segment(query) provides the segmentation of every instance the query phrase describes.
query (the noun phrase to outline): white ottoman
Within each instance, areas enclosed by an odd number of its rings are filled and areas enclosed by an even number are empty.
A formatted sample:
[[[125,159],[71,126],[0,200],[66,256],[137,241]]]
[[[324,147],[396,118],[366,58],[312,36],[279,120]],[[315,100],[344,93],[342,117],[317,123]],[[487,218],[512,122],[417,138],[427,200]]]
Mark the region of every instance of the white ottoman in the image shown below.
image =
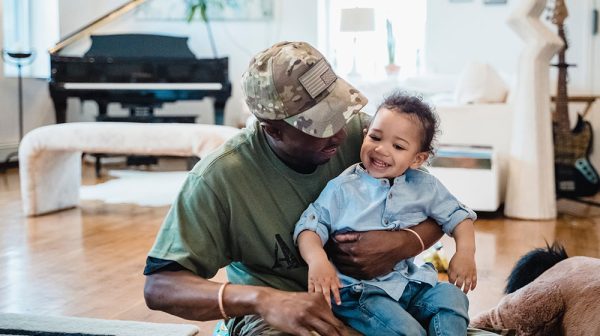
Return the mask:
[[[239,132],[239,129],[227,126],[195,124],[167,124],[104,122],[90,122],[88,123],[67,123],[40,127],[29,132],[22,140],[19,149],[19,164],[21,187],[21,194],[24,212],[28,216],[33,216],[73,207],[79,205],[79,191],[81,183],[81,153],[134,154],[141,155],[196,156],[201,158]]]

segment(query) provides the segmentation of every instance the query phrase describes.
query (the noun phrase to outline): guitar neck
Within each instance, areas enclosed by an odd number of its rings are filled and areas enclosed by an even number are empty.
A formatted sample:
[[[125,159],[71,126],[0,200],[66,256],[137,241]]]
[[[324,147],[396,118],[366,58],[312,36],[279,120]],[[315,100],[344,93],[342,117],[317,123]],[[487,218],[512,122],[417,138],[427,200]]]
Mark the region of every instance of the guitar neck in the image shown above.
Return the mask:
[[[568,111],[567,75],[567,65],[565,56],[567,45],[563,24],[558,25],[558,33],[564,42],[564,47],[558,52],[558,79],[556,99],[556,109],[555,113],[557,126],[562,130],[570,130],[570,125]]]

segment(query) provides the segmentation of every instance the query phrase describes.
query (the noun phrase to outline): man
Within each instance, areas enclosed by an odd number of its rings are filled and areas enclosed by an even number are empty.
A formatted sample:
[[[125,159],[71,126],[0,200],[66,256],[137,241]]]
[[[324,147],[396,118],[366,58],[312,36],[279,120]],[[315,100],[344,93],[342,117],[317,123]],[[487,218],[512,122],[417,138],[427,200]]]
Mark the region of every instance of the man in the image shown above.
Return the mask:
[[[231,335],[278,335],[283,334],[310,335],[313,330],[322,335],[345,335],[347,331],[343,324],[335,318],[322,295],[306,292],[307,270],[292,241],[294,225],[303,211],[318,195],[328,181],[359,160],[359,151],[368,117],[358,111],[368,102],[360,92],[336,76],[323,56],[309,44],[300,42],[281,42],[255,56],[241,80],[247,104],[258,121],[209,156],[202,159],[190,173],[177,199],[167,215],[155,244],[150,252],[144,272],[147,276],[144,294],[148,306],[191,320],[210,320],[233,317],[227,323]],[[418,254],[423,248],[420,238],[428,247],[443,234],[434,222],[424,222],[413,228],[420,237],[405,231],[370,232],[341,234],[336,237],[337,245],[331,247],[331,257],[341,271],[360,279],[371,278],[389,272],[398,260]],[[230,286],[208,281],[221,267],[226,267]]]

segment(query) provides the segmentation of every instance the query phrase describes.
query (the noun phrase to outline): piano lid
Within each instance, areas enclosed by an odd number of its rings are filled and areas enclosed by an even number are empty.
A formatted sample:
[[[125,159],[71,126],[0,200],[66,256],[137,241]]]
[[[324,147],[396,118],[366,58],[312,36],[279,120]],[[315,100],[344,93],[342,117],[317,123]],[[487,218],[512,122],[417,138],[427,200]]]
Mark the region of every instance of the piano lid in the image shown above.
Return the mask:
[[[133,10],[144,4],[147,0],[132,0],[97,19],[85,26],[70,34],[61,40],[53,47],[48,50],[50,55],[66,55],[81,56],[82,53],[90,47],[91,43],[89,38],[92,33],[97,33],[100,28],[118,19],[123,19],[123,17],[128,17],[132,16]]]

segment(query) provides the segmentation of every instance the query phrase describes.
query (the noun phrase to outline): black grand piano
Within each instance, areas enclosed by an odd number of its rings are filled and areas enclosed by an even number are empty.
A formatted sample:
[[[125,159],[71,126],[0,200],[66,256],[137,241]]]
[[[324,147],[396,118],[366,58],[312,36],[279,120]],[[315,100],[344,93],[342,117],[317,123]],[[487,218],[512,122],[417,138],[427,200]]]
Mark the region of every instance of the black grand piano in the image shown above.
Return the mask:
[[[67,97],[76,97],[82,100],[92,100],[97,102],[99,113],[97,121],[168,122],[194,122],[195,116],[158,116],[154,114],[154,108],[161,107],[163,103],[185,100],[200,100],[206,97],[214,98],[215,124],[223,124],[224,105],[231,94],[231,84],[229,80],[227,57],[199,59],[192,53],[187,44],[187,37],[168,36],[147,34],[113,34],[93,35],[97,28],[143,4],[144,0],[135,0],[127,3],[63,39],[53,48],[49,50],[51,62],[51,75],[49,85],[50,94],[54,104],[57,124],[66,122]],[[114,102],[119,103],[130,111],[129,116],[123,117],[115,117],[107,115],[107,105]],[[80,56],[64,51],[90,36],[92,45]]]

